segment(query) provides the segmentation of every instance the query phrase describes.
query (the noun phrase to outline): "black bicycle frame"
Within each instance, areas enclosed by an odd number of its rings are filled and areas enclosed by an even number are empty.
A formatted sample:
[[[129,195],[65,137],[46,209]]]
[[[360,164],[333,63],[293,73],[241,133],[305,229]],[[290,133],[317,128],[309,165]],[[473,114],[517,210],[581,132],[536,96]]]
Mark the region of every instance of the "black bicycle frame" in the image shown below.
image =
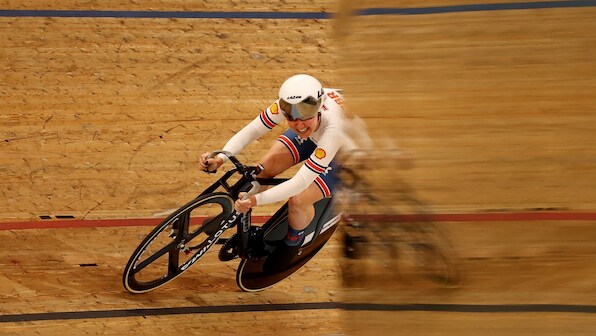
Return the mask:
[[[254,172],[260,172],[260,167],[252,167],[242,166],[242,172],[237,168],[231,169],[204,191],[201,195],[213,193],[221,187],[234,199],[237,199],[240,192],[247,192],[252,182],[257,181],[260,185],[269,186],[277,185],[288,180],[287,178],[259,178],[255,177]],[[249,258],[249,246],[252,208],[246,213],[239,213],[235,211],[224,221],[229,222],[233,222],[237,226],[238,246],[238,254],[240,258]],[[242,177],[232,185],[229,185],[228,180],[237,173],[241,173]]]

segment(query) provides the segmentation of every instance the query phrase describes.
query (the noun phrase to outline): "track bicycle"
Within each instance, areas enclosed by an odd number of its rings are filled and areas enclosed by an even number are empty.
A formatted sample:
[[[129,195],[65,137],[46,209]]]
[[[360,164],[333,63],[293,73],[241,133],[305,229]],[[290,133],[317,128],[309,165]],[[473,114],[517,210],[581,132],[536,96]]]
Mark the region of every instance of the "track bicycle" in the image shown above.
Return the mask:
[[[214,151],[209,158],[221,153],[227,156],[235,166],[194,199],[172,213],[153,229],[143,240],[133,253],[124,269],[122,281],[125,289],[132,293],[145,293],[163,286],[178,277],[201,259],[212,248],[217,244],[222,244],[217,257],[223,262],[240,259],[236,274],[236,283],[243,291],[259,291],[269,287],[286,278],[300,268],[322,248],[334,232],[340,219],[340,215],[336,210],[334,197],[324,198],[316,203],[314,219],[305,231],[305,239],[297,255],[287,262],[287,267],[272,273],[264,270],[264,264],[283,239],[288,229],[288,203],[283,204],[262,226],[253,225],[251,221],[252,210],[246,213],[239,213],[234,210],[234,203],[241,192],[246,192],[244,198],[256,193],[261,185],[270,186],[279,184],[287,180],[283,178],[260,178],[256,176],[263,170],[262,166],[246,166],[227,151]],[[224,233],[236,226],[236,233],[224,239]]]
[[[403,280],[427,280],[442,287],[456,287],[460,280],[460,275],[457,259],[449,240],[436,226],[431,213],[427,206],[415,197],[412,190],[405,184],[393,184],[393,191],[388,200],[383,200],[373,193],[370,183],[357,170],[343,166],[341,172],[342,189],[338,196],[341,200],[343,212],[342,216],[344,256],[348,260],[363,260],[368,258],[384,265],[383,279],[389,280],[394,276]],[[348,263],[344,270],[345,284],[366,282],[367,272],[366,263]],[[396,209],[397,205],[409,210],[407,214],[399,213]]]

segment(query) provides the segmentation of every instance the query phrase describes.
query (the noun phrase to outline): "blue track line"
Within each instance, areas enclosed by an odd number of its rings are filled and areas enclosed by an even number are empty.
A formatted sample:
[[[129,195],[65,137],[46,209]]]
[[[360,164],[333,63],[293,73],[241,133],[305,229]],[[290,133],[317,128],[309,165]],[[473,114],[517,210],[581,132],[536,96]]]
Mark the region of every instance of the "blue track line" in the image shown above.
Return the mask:
[[[283,12],[245,11],[247,12],[233,11],[207,12],[203,11],[115,11],[93,10],[14,10],[6,9],[0,11],[0,17],[40,17],[105,18],[165,18],[170,19],[174,18],[181,19],[298,19],[321,20],[332,19],[335,13],[317,12]],[[528,9],[596,7],[596,0],[575,0],[573,1],[554,1],[478,4],[409,8],[369,8],[358,11],[356,15],[364,16],[385,15],[424,15],[484,11],[523,10]]]
[[[185,11],[114,11],[80,10],[0,10],[0,17],[59,17],[114,18],[158,18],[199,19],[330,19],[332,14],[321,12],[221,12]]]
[[[533,304],[490,305],[482,304],[385,304],[363,303],[315,302],[305,303],[257,304],[184,307],[128,309],[91,311],[51,312],[4,315],[0,315],[0,323],[67,320],[80,320],[128,317],[157,316],[188,314],[209,314],[284,311],[343,309],[349,311],[423,312],[477,313],[511,313],[515,314],[526,313],[551,313],[592,314],[596,313],[596,306],[590,305]]]
[[[553,1],[531,2],[506,3],[486,4],[479,4],[459,5],[432,7],[406,8],[372,8],[360,10],[356,15],[426,15],[433,14],[456,13],[467,12],[490,11],[516,10],[539,9],[562,8],[596,7],[596,0],[577,0],[575,1]]]

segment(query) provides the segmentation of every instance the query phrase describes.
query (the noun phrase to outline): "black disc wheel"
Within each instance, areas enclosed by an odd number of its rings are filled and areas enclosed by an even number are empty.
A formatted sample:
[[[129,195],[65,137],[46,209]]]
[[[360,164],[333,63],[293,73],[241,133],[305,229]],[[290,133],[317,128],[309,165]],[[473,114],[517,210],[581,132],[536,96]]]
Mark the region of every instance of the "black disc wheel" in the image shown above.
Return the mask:
[[[130,293],[144,293],[155,289],[169,282],[184,272],[202,257],[221,238],[223,232],[233,226],[233,200],[225,193],[215,193],[200,196],[185,205],[173,213],[154,229],[141,243],[133,253],[125,268],[123,275],[123,285]]]
[[[332,227],[321,234],[314,241],[300,249],[297,255],[293,256],[289,262],[286,268],[272,272],[266,272],[264,266],[267,261],[268,256],[257,258],[242,259],[238,267],[236,278],[237,284],[243,291],[252,292],[260,291],[272,286],[286,278],[298,270],[320,251],[330,238],[338,225],[333,225]]]

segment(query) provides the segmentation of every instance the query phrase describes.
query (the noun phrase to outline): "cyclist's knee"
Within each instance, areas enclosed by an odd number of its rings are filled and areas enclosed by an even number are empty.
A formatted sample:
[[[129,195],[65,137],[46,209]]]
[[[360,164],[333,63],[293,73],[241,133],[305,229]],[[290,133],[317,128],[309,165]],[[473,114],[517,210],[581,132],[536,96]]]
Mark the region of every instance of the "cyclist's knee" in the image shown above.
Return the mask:
[[[259,175],[259,177],[264,178],[271,178],[275,177],[290,168],[293,164],[291,157],[282,153],[277,155],[273,154],[265,155],[259,163],[265,168]]]
[[[288,201],[289,208],[293,211],[301,211],[312,206],[315,203],[312,198],[309,194],[304,192],[290,198]]]
[[[289,205],[290,209],[296,209],[304,207],[305,202],[304,201],[303,197],[300,197],[300,194],[299,194],[289,198],[288,203],[288,207]]]
[[[261,164],[264,168],[257,176],[257,177],[262,178],[273,178],[277,175],[274,175],[272,171],[267,170],[267,166],[266,165],[261,163]]]

